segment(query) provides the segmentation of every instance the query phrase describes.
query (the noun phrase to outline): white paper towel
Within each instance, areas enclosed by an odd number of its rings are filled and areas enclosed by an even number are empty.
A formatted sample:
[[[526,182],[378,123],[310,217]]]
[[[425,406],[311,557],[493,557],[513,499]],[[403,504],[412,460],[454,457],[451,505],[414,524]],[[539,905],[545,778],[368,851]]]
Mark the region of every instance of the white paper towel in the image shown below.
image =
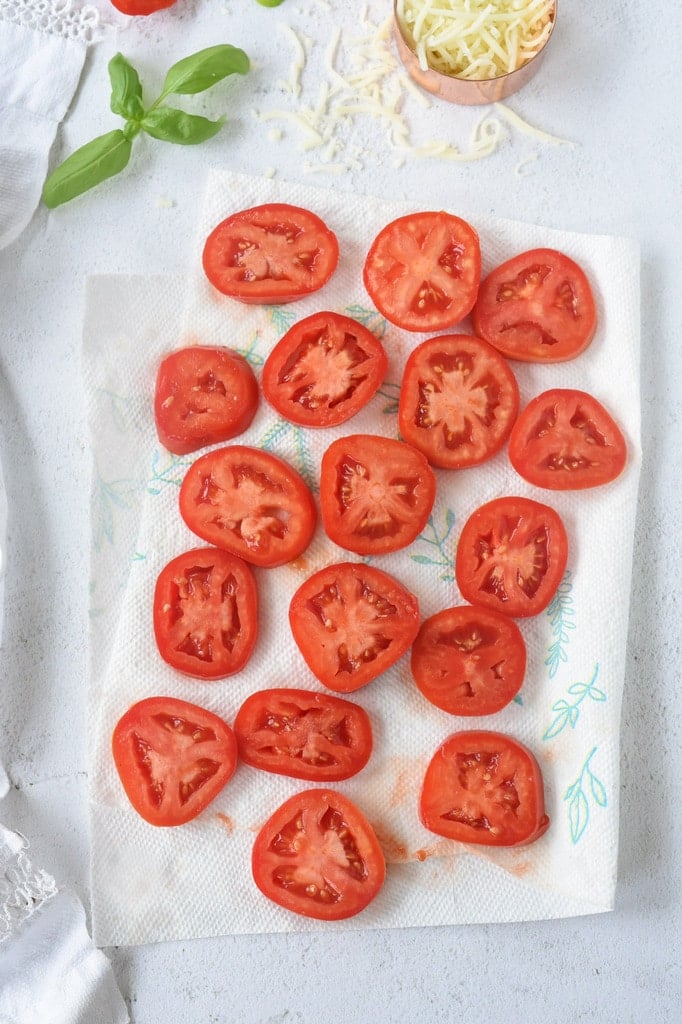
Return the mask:
[[[287,425],[264,402],[242,442],[267,447],[292,462],[315,485],[320,455],[334,437],[357,432],[397,435],[395,406],[405,354],[425,336],[408,334],[386,324],[371,306],[360,276],[365,254],[378,229],[413,206],[216,171],[210,175],[189,278],[104,277],[89,279],[84,335],[84,368],[93,445],[91,698],[92,926],[99,945],[128,944],[230,933],[335,928],[289,914],[261,897],[250,878],[250,851],[255,830],[281,801],[303,787],[301,783],[240,766],[225,790],[198,819],[179,829],[156,830],[137,817],[124,796],[110,756],[110,734],[119,717],[135,700],[163,693],[199,703],[231,721],[244,698],[256,689],[286,685],[319,688],[291,639],[286,621],[289,599],[304,577],[324,564],[349,558],[318,530],[309,550],[294,565],[257,572],[261,608],[259,643],[250,662],[240,675],[212,684],[184,678],[162,662],[154,643],[151,612],[155,576],[168,559],[197,543],[177,513],[178,486],[193,457],[172,457],[156,441],[151,407],[156,369],[162,353],[189,343],[226,344],[245,353],[256,370],[292,320],[322,308],[350,312],[380,333],[390,359],[386,382],[366,409],[341,427],[314,433]],[[614,900],[618,838],[619,730],[639,463],[639,266],[637,245],[627,239],[582,235],[482,217],[473,222],[481,237],[484,271],[524,249],[540,246],[562,249],[584,266],[595,288],[599,320],[597,335],[587,352],[572,362],[547,366],[514,364],[523,402],[548,387],[579,387],[596,395],[621,423],[629,445],[628,466],[617,482],[589,492],[555,493],[534,489],[513,473],[504,451],[483,466],[458,472],[437,471],[438,495],[429,526],[409,549],[374,560],[417,594],[424,617],[460,601],[451,567],[457,538],[465,519],[482,501],[508,493],[529,495],[554,506],[564,518],[570,545],[568,572],[547,612],[519,623],[528,646],[528,671],[519,699],[494,716],[477,719],[454,718],[426,703],[411,680],[408,657],[353,696],[372,716],[376,749],[366,770],[337,787],[357,802],[375,826],[389,862],[386,886],[374,904],[343,927],[386,927],[558,917],[609,910]],[[543,769],[551,827],[543,840],[524,848],[489,850],[438,840],[418,822],[417,798],[426,765],[438,745],[455,729],[477,727],[507,731],[533,749]],[[341,255],[338,270],[324,291],[287,307],[249,307],[214,294],[200,271],[200,247],[209,230],[230,212],[270,200],[312,208],[338,234]]]

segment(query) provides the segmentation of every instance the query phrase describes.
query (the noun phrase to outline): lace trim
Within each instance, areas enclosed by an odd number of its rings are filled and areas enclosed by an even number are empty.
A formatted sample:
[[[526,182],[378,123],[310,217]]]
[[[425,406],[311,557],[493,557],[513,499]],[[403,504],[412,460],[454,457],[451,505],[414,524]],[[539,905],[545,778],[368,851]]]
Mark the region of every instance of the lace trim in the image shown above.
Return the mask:
[[[11,935],[58,891],[55,879],[43,870],[35,870],[25,852],[28,843],[24,839],[23,846],[4,866],[0,860],[0,944]]]
[[[99,12],[96,8],[89,5],[74,7],[74,0],[0,0],[0,19],[50,34],[89,43],[95,42],[101,37]]]

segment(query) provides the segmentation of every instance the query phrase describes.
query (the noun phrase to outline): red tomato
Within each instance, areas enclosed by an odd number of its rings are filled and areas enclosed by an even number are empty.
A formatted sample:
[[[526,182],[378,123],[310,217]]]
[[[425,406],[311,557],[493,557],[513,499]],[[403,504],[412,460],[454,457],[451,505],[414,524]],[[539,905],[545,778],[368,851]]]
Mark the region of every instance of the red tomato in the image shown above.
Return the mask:
[[[325,311],[314,314],[299,321],[291,327],[271,352],[263,368],[262,385],[265,398],[287,420],[305,427],[328,427],[345,422],[368,402],[383,381],[387,366],[387,358],[380,341],[364,326],[348,317],[332,312]]]
[[[258,384],[249,363],[240,355],[228,349],[193,346],[172,352],[160,363],[156,384],[154,407],[156,427],[160,442],[174,454],[185,455],[202,447],[229,440],[245,431],[255,415],[259,397]]]
[[[468,606],[458,606],[441,611],[424,622],[412,647],[411,670],[418,688],[431,703],[448,713],[463,716],[487,715],[497,712],[509,703],[522,687],[526,666],[526,648],[522,634],[513,620],[495,610]]]
[[[588,346],[594,335],[596,327],[596,308],[591,286],[583,270],[566,255],[551,249],[536,249],[518,255],[496,268],[482,281],[472,316],[475,332],[509,358],[534,362],[555,362],[568,360],[576,356]]]
[[[401,217],[385,226],[371,245],[364,267],[364,285],[377,308],[389,321],[406,330],[429,332],[449,328],[469,314],[475,302],[480,279],[481,265],[479,238],[475,230],[463,220],[446,212],[418,212]]]
[[[270,689],[254,693],[243,703],[236,716],[234,727],[241,759],[251,766],[274,773],[321,783],[343,780],[355,775],[366,765],[372,750],[372,732],[369,717],[363,708],[349,701],[323,693],[297,689]]]
[[[133,16],[140,15],[148,15],[165,8],[172,6],[177,0],[111,0],[112,5],[122,13]]]
[[[286,303],[317,291],[329,280],[338,263],[338,243],[335,235],[319,217],[307,210],[287,204],[266,204],[233,214],[221,222],[209,235],[203,250],[203,268],[210,283],[221,293],[247,303]]]
[[[549,819],[545,812],[543,782],[540,768],[533,754],[519,742],[504,734],[484,731],[463,731],[451,735],[437,751],[427,769],[420,800],[420,816],[425,827],[436,834],[465,843],[507,847],[527,844],[539,838],[549,827]]]
[[[293,596],[290,606],[289,616],[293,637],[311,671],[329,689],[344,693],[351,692],[367,684],[395,663],[410,647],[419,629],[419,611],[417,599],[397,580],[372,566],[354,563],[342,563],[324,568],[306,580]]]
[[[312,496],[306,484],[296,471],[280,458],[264,450],[234,445],[208,452],[195,461],[186,474],[180,489],[180,512],[190,530],[207,542],[229,551],[258,566],[269,567],[281,565],[298,557],[310,542],[315,528],[316,510]]]
[[[214,799],[232,776],[237,762],[237,744],[230,726],[214,713],[193,704],[170,697],[152,697],[136,703],[120,719],[113,732],[112,749],[115,764],[128,799],[140,816],[154,826],[176,826],[194,819]]]
[[[252,869],[255,884],[268,899],[292,912],[315,919],[334,921],[351,917],[365,909],[381,890],[385,877],[385,859],[373,829],[359,809],[346,797],[328,789],[311,789],[293,796],[280,806],[258,832],[252,852]]]
[[[524,497],[502,497],[486,503],[473,513],[463,527],[457,547],[455,570],[458,585],[463,598],[473,604],[495,609],[513,617],[535,616],[548,605],[564,575],[567,558],[567,538],[565,529],[557,512],[549,507]]]
[[[519,474],[534,485],[555,490],[582,489],[597,486],[614,480],[624,468],[627,456],[626,442],[619,428],[605,408],[592,395],[574,389],[554,389],[537,396],[524,409],[511,434],[509,449],[510,461]]]
[[[477,465],[498,452],[506,441],[518,413],[519,393],[516,379],[506,360],[491,346],[477,338],[465,335],[446,335],[427,340],[411,352],[405,367],[399,400],[399,427],[404,439],[422,452],[432,465],[448,469]]]
[[[341,547],[359,554],[381,554],[398,550],[407,546],[420,534],[428,519],[435,497],[436,484],[434,475],[424,455],[405,442],[371,435],[353,435],[335,440],[322,456],[320,482],[320,500],[323,525],[328,537]]]
[[[224,678],[241,670],[249,659],[255,645],[257,633],[257,591],[252,572],[248,565],[238,557],[217,548],[202,548],[189,551],[175,558],[162,569],[156,584],[153,607],[153,617],[155,637],[162,658],[173,667],[188,675],[204,679]]]

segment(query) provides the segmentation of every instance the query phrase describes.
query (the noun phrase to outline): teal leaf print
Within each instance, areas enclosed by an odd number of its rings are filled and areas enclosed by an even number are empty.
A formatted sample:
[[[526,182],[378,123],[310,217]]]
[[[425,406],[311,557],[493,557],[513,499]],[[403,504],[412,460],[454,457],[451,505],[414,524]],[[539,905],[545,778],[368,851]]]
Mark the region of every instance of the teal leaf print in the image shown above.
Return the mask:
[[[386,333],[387,327],[387,320],[374,309],[369,309],[358,304],[352,304],[345,307],[344,311],[346,315],[359,322],[374,334],[377,338],[382,339]]]
[[[120,433],[126,433],[128,429],[128,416],[131,398],[119,395],[107,389],[100,389],[98,393],[108,399],[112,423]]]
[[[608,803],[606,789],[601,781],[592,770],[590,763],[597,751],[595,746],[585,760],[581,768],[577,779],[567,788],[563,798],[568,807],[568,817],[571,840],[575,845],[585,832],[590,820],[590,796],[595,804],[605,809]]]
[[[260,340],[260,334],[257,329],[253,334],[249,345],[245,348],[235,350],[253,367],[262,367],[264,363],[264,357],[258,354],[255,350]]]
[[[280,305],[267,306],[270,321],[279,333],[282,335],[289,330],[296,320],[296,313],[289,309]]]
[[[105,481],[97,470],[94,484],[92,502],[93,542],[96,550],[101,550],[105,542],[113,544],[115,540],[115,535],[116,511],[130,509],[132,504],[130,499],[134,492],[133,482],[129,480]]]
[[[571,703],[562,698],[556,701],[552,706],[552,710],[556,715],[544,733],[542,738],[547,741],[559,735],[567,726],[574,730],[579,718],[581,705],[585,699],[590,699],[596,702],[604,702],[607,698],[605,693],[595,685],[599,672],[599,663],[596,662],[592,677],[588,683],[578,682],[571,684],[568,688],[568,694],[577,698]]]
[[[579,789],[569,803],[569,824],[572,842],[577,843],[586,828],[589,821],[589,807],[587,799],[583,791]]]
[[[550,679],[554,677],[561,664],[567,662],[568,658],[566,647],[570,641],[570,634],[576,627],[572,619],[575,613],[573,606],[572,587],[570,580],[571,573],[568,569],[563,580],[559,586],[554,597],[548,606],[546,614],[550,617],[551,629],[553,640],[549,647],[545,663],[548,667]]]
[[[399,403],[400,385],[384,382],[381,388],[379,388],[377,393],[387,400],[385,405],[381,409],[382,414],[387,415],[396,414],[398,411]]]
[[[411,554],[411,559],[418,564],[441,567],[440,579],[447,582],[454,582],[454,559],[446,550],[446,545],[455,523],[455,516],[451,509],[447,509],[444,515],[444,527],[441,533],[434,520],[433,514],[429,518],[425,531],[418,537],[415,543],[421,542],[429,545],[432,550],[429,554]]]
[[[147,493],[157,495],[168,486],[180,487],[186,471],[192,463],[192,459],[174,455],[164,452],[163,455],[156,449],[152,457],[151,476],[147,483]]]
[[[268,429],[261,439],[260,447],[268,451],[276,450],[280,442],[284,441],[286,445],[293,446],[293,456],[285,456],[295,467],[312,491],[319,490],[315,470],[315,464],[310,449],[305,430],[298,426],[280,418]]]

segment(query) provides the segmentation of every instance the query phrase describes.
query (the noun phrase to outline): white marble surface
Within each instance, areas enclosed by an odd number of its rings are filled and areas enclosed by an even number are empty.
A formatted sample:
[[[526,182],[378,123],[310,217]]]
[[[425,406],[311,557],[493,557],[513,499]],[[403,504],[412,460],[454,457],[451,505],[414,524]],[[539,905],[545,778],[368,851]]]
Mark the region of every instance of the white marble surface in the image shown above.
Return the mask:
[[[331,187],[444,205],[474,219],[477,213],[529,221],[554,227],[636,237],[642,252],[642,374],[644,464],[639,502],[622,737],[620,873],[613,914],[534,924],[229,938],[108,951],[135,1024],[165,1021],[203,1024],[393,1020],[488,1022],[673,1022],[680,1016],[680,745],[678,584],[681,568],[679,463],[681,266],[679,239],[679,134],[676,130],[675,60],[682,40],[678,23],[667,24],[665,0],[625,0],[617,5],[563,0],[559,25],[541,75],[509,104],[528,120],[579,145],[558,148],[517,134],[483,162],[462,165],[412,159],[396,169],[379,136],[357,124],[358,137],[379,158],[342,177],[328,179]],[[31,837],[31,857],[88,901],[84,711],[88,598],[88,454],[79,364],[84,277],[91,272],[185,272],[193,259],[194,230],[207,163],[260,175],[271,169],[291,180],[306,179],[305,160],[293,131],[276,143],[251,111],[280,104],[293,53],[277,23],[290,22],[321,41],[339,24],[349,45],[360,5],[286,2],[276,10],[261,8],[254,0],[181,0],[172,11],[145,21],[123,22],[90,51],[81,84],[56,144],[54,160],[116,123],[108,108],[106,63],[118,48],[137,64],[145,81],[159,83],[166,66],[195,48],[219,41],[244,46],[256,65],[248,79],[214,97],[233,112],[224,133],[198,150],[142,141],[127,172],[58,212],[40,208],[22,237],[0,254],[0,447],[9,504],[0,748],[13,788],[0,807],[4,823]],[[433,107],[417,116],[433,135],[449,130],[464,142],[477,115],[454,107]],[[302,99],[315,100],[318,82],[304,79]]]

